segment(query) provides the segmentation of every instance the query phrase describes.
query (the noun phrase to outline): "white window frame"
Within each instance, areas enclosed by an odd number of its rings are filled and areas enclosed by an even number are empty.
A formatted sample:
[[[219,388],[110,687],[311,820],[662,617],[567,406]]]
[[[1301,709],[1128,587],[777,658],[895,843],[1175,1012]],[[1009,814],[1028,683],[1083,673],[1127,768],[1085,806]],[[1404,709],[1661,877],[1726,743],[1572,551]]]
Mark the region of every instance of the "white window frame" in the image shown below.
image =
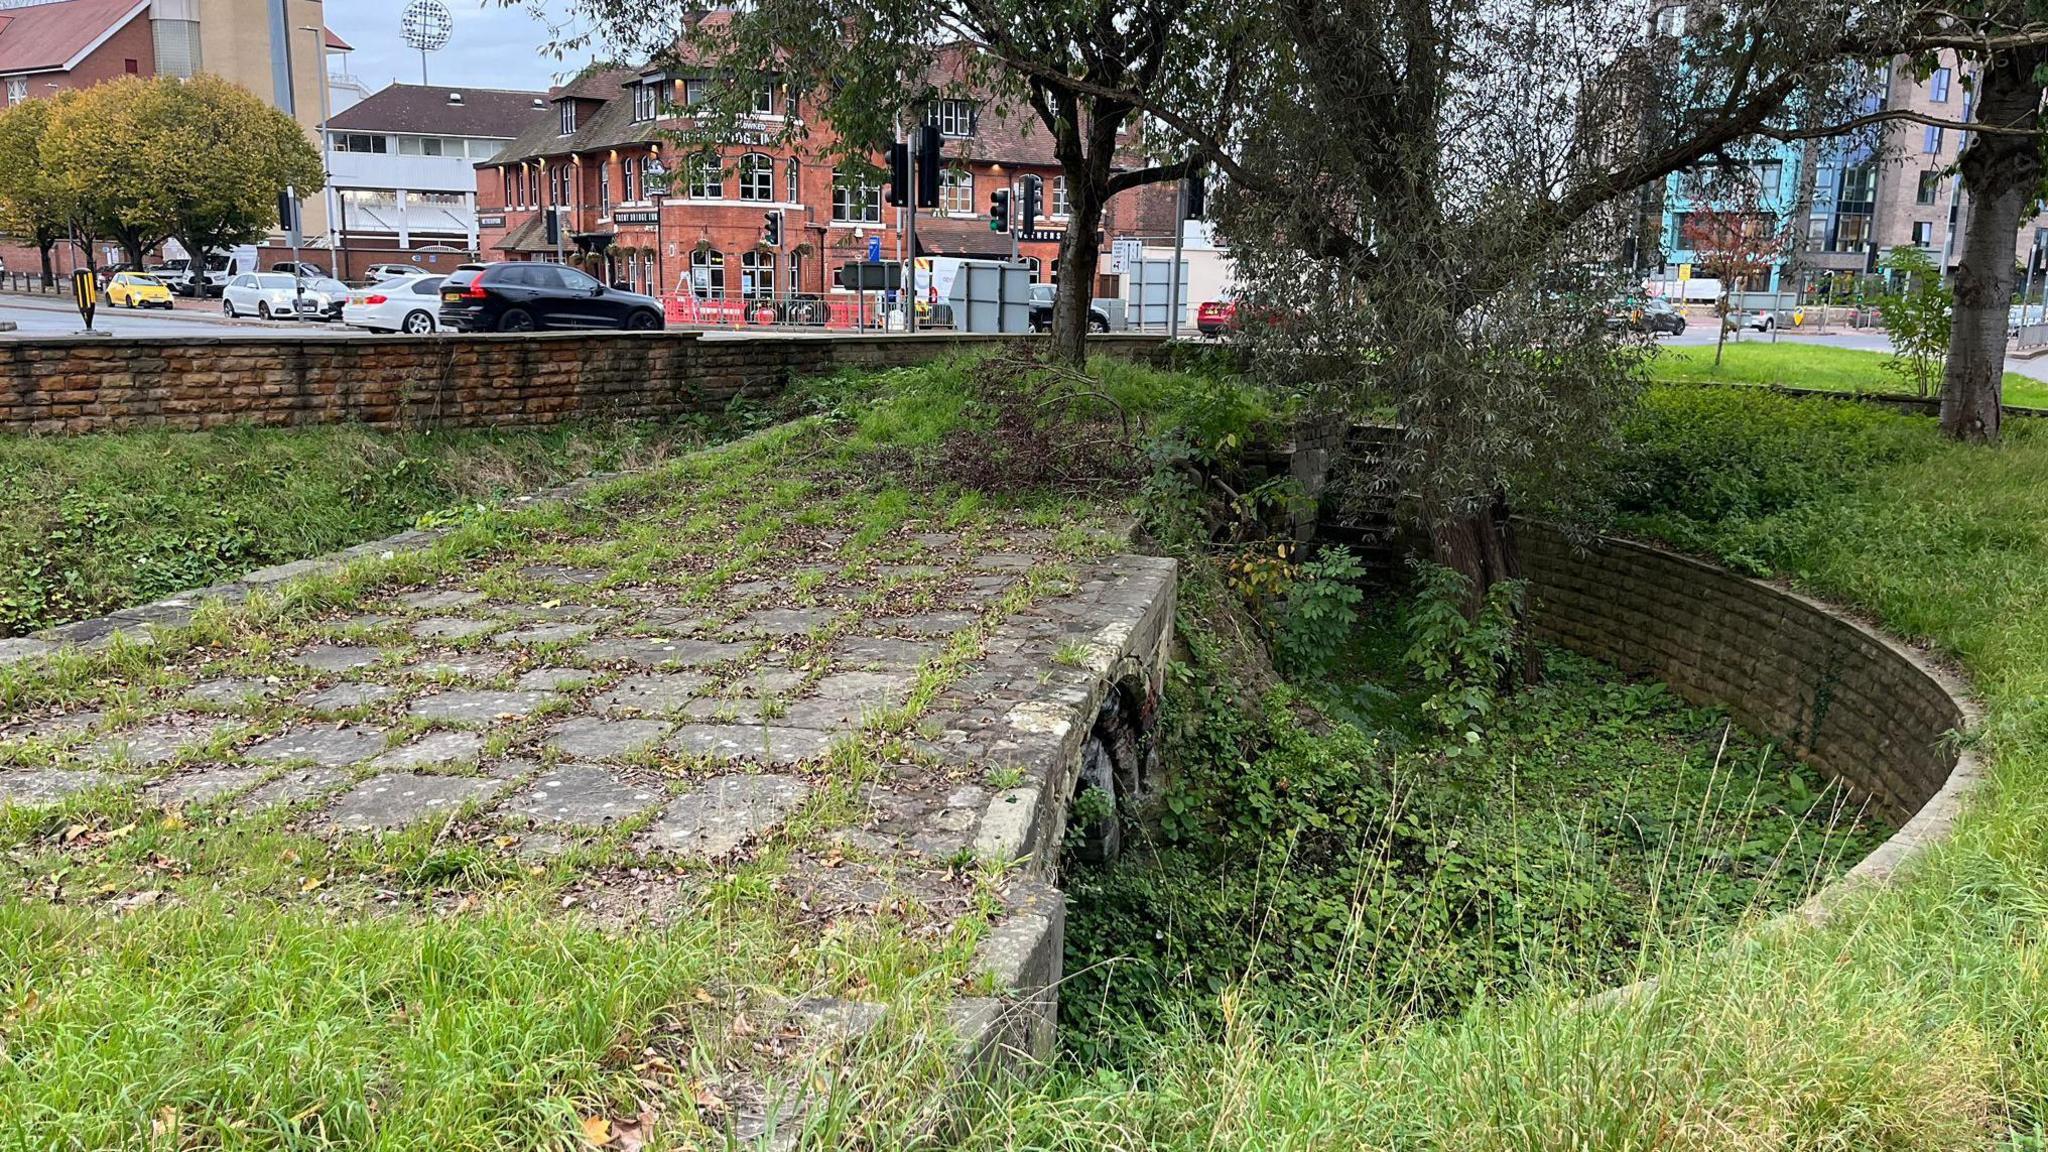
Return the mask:
[[[21,103],[28,99],[29,89],[29,79],[25,76],[13,76],[6,79],[8,100],[10,105]]]
[[[564,99],[559,102],[560,130],[559,134],[564,137],[573,135],[577,129],[577,118],[575,101],[571,99]]]
[[[702,200],[724,199],[724,175],[721,163],[716,155],[707,152],[694,154],[686,162],[686,191],[689,198]]]
[[[966,167],[954,165],[942,169],[941,178],[939,211],[945,215],[971,217],[978,214],[974,198],[975,181],[972,171]]]
[[[739,199],[746,201],[758,201],[773,202],[775,197],[775,165],[773,156],[761,153],[746,153],[740,159],[737,168]]]
[[[654,84],[642,84],[636,87],[634,95],[634,122],[639,123],[652,121],[658,119],[659,101],[659,92]]]
[[[748,299],[773,299],[775,295],[775,285],[777,270],[777,257],[775,253],[755,250],[741,254],[741,295]]]
[[[725,258],[723,253],[716,250],[693,249],[690,255],[688,277],[691,292],[699,298],[710,299],[722,299],[725,295]],[[701,279],[698,274],[700,269],[705,273]]]
[[[1071,214],[1066,175],[1055,175],[1050,181],[1048,202],[1045,206],[1049,217],[1053,219],[1065,219]]]
[[[879,225],[882,221],[882,189],[878,186],[871,186],[836,171],[832,178],[832,222],[846,224]]]
[[[976,116],[975,105],[970,101],[958,99],[942,99],[932,103],[928,110],[927,122],[939,128],[942,137],[956,139],[970,138],[974,135]]]

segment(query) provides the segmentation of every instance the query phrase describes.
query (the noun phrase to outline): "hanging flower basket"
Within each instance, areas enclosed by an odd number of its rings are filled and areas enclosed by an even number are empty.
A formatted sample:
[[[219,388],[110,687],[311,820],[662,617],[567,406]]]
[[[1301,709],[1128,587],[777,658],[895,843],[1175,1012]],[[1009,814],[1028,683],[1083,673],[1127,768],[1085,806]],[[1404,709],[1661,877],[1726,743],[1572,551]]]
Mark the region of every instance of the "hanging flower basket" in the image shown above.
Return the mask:
[[[657,255],[657,248],[651,245],[640,247],[639,251],[643,258],[650,260],[654,259]]]
[[[709,239],[701,239],[696,243],[695,250],[699,252],[709,252],[713,250],[715,246]]]
[[[797,243],[791,250],[792,254],[802,256],[808,256],[812,255],[815,249],[813,244],[808,241]]]

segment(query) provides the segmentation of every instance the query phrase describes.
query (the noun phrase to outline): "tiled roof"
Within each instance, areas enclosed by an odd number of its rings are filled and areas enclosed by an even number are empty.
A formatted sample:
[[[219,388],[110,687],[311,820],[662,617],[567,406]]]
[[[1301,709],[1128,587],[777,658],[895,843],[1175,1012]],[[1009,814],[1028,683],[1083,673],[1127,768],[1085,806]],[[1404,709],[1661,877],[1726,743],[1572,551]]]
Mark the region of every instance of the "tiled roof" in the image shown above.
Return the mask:
[[[529,219],[511,230],[494,248],[499,251],[511,253],[520,252],[540,252],[553,250],[545,243],[545,220],[543,214],[536,214]]]
[[[595,151],[661,139],[658,125],[651,121],[633,121],[634,102],[624,93],[625,86],[636,81],[639,73],[628,68],[597,72],[552,92],[552,99],[571,98],[606,101],[595,110],[585,109],[575,133],[565,137],[559,132],[559,109],[552,103],[497,155],[480,167],[532,159]]]
[[[543,92],[415,85],[394,83],[332,117],[328,126],[338,130],[501,138],[512,138],[552,111]],[[450,98],[460,96],[459,104]]]
[[[148,10],[150,0],[61,0],[61,2],[13,8],[0,12],[0,75],[64,69],[96,42]]]
[[[991,232],[986,221],[969,219],[929,218],[920,217],[915,228],[920,251],[927,255],[1008,259],[1012,242],[1007,234]]]

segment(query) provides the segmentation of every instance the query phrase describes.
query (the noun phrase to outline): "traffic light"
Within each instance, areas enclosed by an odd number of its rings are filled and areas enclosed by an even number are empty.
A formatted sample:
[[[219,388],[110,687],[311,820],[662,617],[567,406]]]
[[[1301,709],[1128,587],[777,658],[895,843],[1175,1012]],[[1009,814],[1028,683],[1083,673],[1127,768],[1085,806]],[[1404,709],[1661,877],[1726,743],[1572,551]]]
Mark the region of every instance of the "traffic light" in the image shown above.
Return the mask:
[[[761,235],[762,243],[771,248],[781,248],[782,238],[783,215],[778,210],[764,214],[764,223]]]
[[[1027,175],[1022,179],[1020,189],[1021,197],[1018,226],[1020,232],[1031,232],[1043,210],[1043,182],[1041,177],[1034,175]]]
[[[886,200],[889,205],[901,207],[909,203],[911,186],[911,162],[909,144],[899,142],[890,145],[888,162],[890,174]]]
[[[1205,219],[1206,203],[1206,166],[1194,169],[1184,179],[1184,193],[1185,219]]]
[[[918,129],[916,150],[918,159],[917,184],[917,206],[921,208],[938,208],[940,203],[942,161],[941,150],[942,144],[940,131],[936,125],[926,124]]]
[[[990,215],[990,231],[1002,233],[1009,231],[1009,218],[1011,193],[1006,189],[994,191],[991,196]]]
[[[298,227],[298,204],[294,188],[288,187],[280,191],[278,198],[279,227],[282,231],[290,232]]]

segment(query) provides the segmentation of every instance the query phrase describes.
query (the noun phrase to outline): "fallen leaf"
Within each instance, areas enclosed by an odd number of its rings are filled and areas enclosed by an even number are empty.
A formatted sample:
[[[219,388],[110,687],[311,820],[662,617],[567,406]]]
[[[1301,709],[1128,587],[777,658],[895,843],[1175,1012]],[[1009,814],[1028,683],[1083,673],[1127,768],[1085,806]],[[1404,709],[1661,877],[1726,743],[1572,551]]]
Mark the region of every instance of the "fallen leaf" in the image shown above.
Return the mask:
[[[65,843],[70,843],[85,835],[89,830],[89,826],[82,824],[75,824],[65,828],[61,834],[60,840]]]
[[[583,1139],[593,1147],[601,1147],[610,1143],[613,1137],[611,1121],[603,1116],[592,1115],[584,1117],[581,1123]]]
[[[165,829],[176,830],[186,827],[186,821],[180,811],[172,810],[165,814],[161,823]]]
[[[181,1129],[178,1113],[174,1107],[165,1106],[156,1113],[152,1123],[152,1138],[159,1141],[177,1137]]]
[[[310,892],[324,884],[327,878],[326,876],[308,876],[302,881],[301,888],[301,892]]]

